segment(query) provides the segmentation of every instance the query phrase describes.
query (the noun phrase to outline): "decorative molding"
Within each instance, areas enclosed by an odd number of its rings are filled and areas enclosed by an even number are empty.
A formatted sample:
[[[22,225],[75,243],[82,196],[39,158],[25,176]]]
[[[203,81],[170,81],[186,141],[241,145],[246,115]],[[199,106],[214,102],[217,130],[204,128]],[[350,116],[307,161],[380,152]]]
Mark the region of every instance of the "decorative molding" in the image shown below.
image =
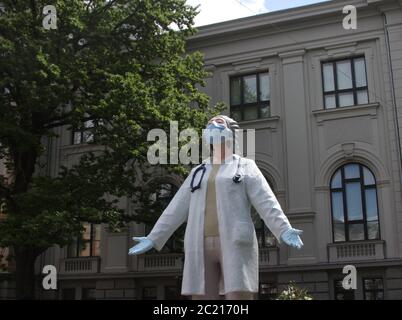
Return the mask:
[[[302,209],[291,209],[286,212],[286,213],[289,218],[293,220],[299,220],[306,219],[311,221],[312,220],[315,218],[316,212],[304,210]]]
[[[353,47],[357,45],[357,43],[355,40],[354,42],[350,42],[338,44],[330,45],[324,47],[325,50],[327,51],[334,50],[338,49],[343,48]]]
[[[189,38],[190,43],[212,40],[210,38],[219,38],[220,41],[228,40],[229,35],[238,35],[247,32],[256,34],[262,30],[266,33],[268,31],[278,33],[277,27],[281,26],[281,32],[285,32],[296,29],[295,23],[302,23],[317,27],[317,22],[328,24],[328,21],[334,22],[339,20],[340,5],[336,0],[322,3],[285,10],[265,13],[260,15],[237,19],[227,21],[198,27],[198,32]],[[362,14],[363,8],[369,7],[366,2],[354,3]]]
[[[242,129],[271,129],[272,132],[276,132],[278,123],[280,121],[280,117],[278,116],[272,116],[268,118],[259,119],[244,121],[239,122],[239,126],[240,125]]]
[[[262,59],[263,58],[257,58],[253,59],[250,59],[241,61],[233,62],[232,65],[236,71],[246,70],[253,69],[258,69],[261,67]]]
[[[292,51],[281,53],[278,54],[278,55],[282,60],[282,64],[284,65],[294,63],[299,63],[303,62],[303,56],[306,52],[306,50],[305,49],[301,49],[299,50]]]
[[[287,263],[290,267],[292,265],[307,264],[314,264],[317,262],[317,258],[313,256],[304,256],[302,257],[289,257],[287,261]]]
[[[299,49],[297,50],[289,51],[281,53],[278,54],[280,58],[285,58],[301,56],[305,54],[306,50],[304,49]]]
[[[330,187],[326,185],[322,186],[315,186],[314,189],[315,190],[318,192],[328,192],[330,191]]]
[[[322,125],[324,121],[334,120],[338,119],[355,117],[368,116],[373,119],[377,118],[378,114],[378,109],[380,105],[379,103],[370,103],[372,104],[359,105],[344,107],[340,107],[331,109],[327,109],[315,110],[311,113],[316,117],[317,125]]]
[[[286,193],[286,191],[282,189],[278,190],[279,189],[274,189],[273,191],[276,197],[279,198],[284,198]]]
[[[284,198],[285,192],[285,185],[283,177],[280,170],[274,165],[265,158],[266,157],[262,158],[258,157],[259,153],[256,153],[256,160],[255,160],[257,165],[263,173],[265,178],[269,180],[277,197],[282,198]]]
[[[330,185],[330,178],[335,171],[341,166],[349,162],[349,161],[345,156],[345,148],[346,152],[350,152],[351,147],[346,144],[341,145],[337,145],[333,150],[335,151],[329,153],[321,163],[318,171],[316,175],[315,184],[319,189],[322,186]],[[380,158],[371,151],[361,147],[363,146],[356,142],[353,148],[353,160],[366,166],[374,172],[377,182],[382,180],[383,184],[389,183],[390,179],[387,167],[383,163]]]
[[[354,155],[355,147],[355,143],[351,142],[353,143],[342,143],[341,146],[342,150],[344,154],[344,158],[349,160],[352,159],[353,159]]]
[[[377,179],[376,182],[377,189],[379,188],[388,187],[389,187],[389,186],[391,182],[391,180],[389,179],[385,179],[381,180]]]
[[[205,71],[210,73],[211,74],[207,77],[205,78],[213,78],[213,76],[216,70],[216,66],[213,64],[209,64],[211,65],[205,65],[204,68]]]
[[[338,44],[324,47],[324,48],[327,52],[328,57],[333,58],[335,58],[353,55],[356,53],[357,47],[357,42],[349,42],[351,43]]]

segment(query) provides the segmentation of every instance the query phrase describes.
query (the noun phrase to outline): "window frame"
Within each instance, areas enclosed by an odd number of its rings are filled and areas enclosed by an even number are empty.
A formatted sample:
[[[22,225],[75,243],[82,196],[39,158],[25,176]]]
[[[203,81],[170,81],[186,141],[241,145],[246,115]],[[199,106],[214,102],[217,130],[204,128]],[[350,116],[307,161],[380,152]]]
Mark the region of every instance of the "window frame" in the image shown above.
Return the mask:
[[[163,199],[168,198],[169,200],[167,202],[166,207],[162,209],[162,212],[158,213],[158,216],[163,213],[163,212],[167,207],[174,197],[179,190],[180,189],[177,184],[171,181],[167,181],[161,178],[157,183],[152,194],[156,194],[155,203]],[[162,250],[162,251],[174,252],[178,251],[178,246],[177,241],[181,241],[177,236],[177,231],[181,229],[185,226],[180,226],[172,235],[167,241],[165,245]],[[165,185],[170,185],[172,193],[170,197],[161,197],[159,192],[163,187]],[[153,224],[149,223],[144,223],[144,233],[149,234],[153,227]],[[153,248],[153,249],[144,254],[151,254],[157,250]]]
[[[349,162],[337,168],[332,175],[330,179],[330,198],[332,230],[333,243],[370,241],[381,240],[381,233],[380,216],[378,202],[377,181],[375,176],[371,170],[366,166],[358,162]],[[349,221],[347,206],[347,201],[345,183],[348,182],[360,182],[360,192],[362,204],[362,209],[363,219],[357,220]],[[368,234],[366,205],[365,192],[366,189],[374,189],[375,191],[377,210],[378,232],[378,239],[369,239]],[[335,241],[335,230],[333,204],[333,192],[341,192],[342,194],[343,205],[344,223],[345,240],[339,241]],[[349,240],[349,224],[364,224],[364,240]],[[345,178],[345,166],[355,164],[359,166],[359,178]],[[374,184],[368,185],[364,185],[364,175],[363,168],[366,168],[372,175],[374,179]],[[332,182],[335,176],[340,169],[341,171],[341,188],[332,188]]]
[[[382,276],[370,276],[362,278],[363,290],[363,299],[366,300],[366,293],[369,292],[373,293],[382,292],[383,299],[374,299],[377,300],[385,300],[385,295],[384,280]],[[365,284],[365,280],[381,280],[382,284],[382,289],[380,289],[366,290]]]
[[[95,226],[99,224],[92,223],[88,223],[90,226],[90,239],[88,240],[80,241],[81,237],[77,237],[76,244],[74,250],[74,255],[70,255],[70,249],[73,244],[68,246],[67,251],[67,257],[70,258],[83,258],[94,257],[98,257],[101,255],[93,255],[93,246],[95,242],[99,242],[102,240],[98,240],[94,239]],[[81,250],[80,249],[80,245],[83,243],[89,243],[89,255],[81,256],[80,254]],[[101,227],[101,224],[98,225]],[[98,231],[101,232],[101,231],[102,230]]]
[[[367,97],[368,103],[370,103],[369,90],[368,86],[367,65],[366,58],[364,54],[348,57],[321,60],[321,73],[322,85],[323,103],[324,109],[328,110],[346,107],[350,107],[364,104],[358,104],[357,97],[357,93],[360,91],[367,91]],[[337,62],[341,62],[344,61],[349,61],[351,65],[352,81],[352,89],[338,89],[338,80],[336,64]],[[366,85],[363,87],[356,87],[355,60],[362,59],[363,57],[366,82]],[[324,65],[331,63],[332,65],[333,71],[334,89],[336,90],[330,91],[325,91],[324,69]],[[339,94],[343,93],[352,93],[354,103],[349,106],[340,106],[339,101]],[[335,108],[326,108],[325,97],[331,95],[335,95]]]
[[[82,129],[78,129],[74,128],[71,130],[71,145],[79,145],[91,143],[95,142],[95,133],[90,131],[92,130],[97,126],[96,122],[93,120],[87,120],[85,121],[84,122],[84,126]],[[89,132],[93,135],[92,136],[91,140],[88,140],[84,141],[84,133],[87,133],[85,132]],[[79,133],[80,137],[80,141],[79,143],[75,143],[75,134],[78,133]],[[85,127],[85,126],[88,121],[92,121],[92,125],[87,127]]]
[[[177,285],[176,285],[164,285],[164,300],[176,300],[180,299],[180,294],[181,296],[180,289]],[[169,295],[171,292],[173,296],[169,296]],[[170,293],[169,291],[170,289]]]
[[[271,281],[268,281],[264,282],[259,282],[258,299],[261,300],[276,300],[276,299],[279,295],[280,294],[278,290],[278,284],[275,282]],[[276,291],[276,293],[275,293],[269,292],[271,293],[265,294],[261,293],[262,291],[262,286],[264,285],[268,285],[270,289]]]
[[[258,245],[259,243],[259,237],[258,233],[261,232],[261,246],[259,246],[260,249],[265,248],[275,248],[279,245],[277,240],[271,231],[260,216],[257,211],[253,206],[251,209],[252,218],[255,214],[256,219],[258,219],[261,225],[261,227],[257,228],[254,222],[254,227],[256,232],[257,240]],[[272,245],[268,245],[266,242],[266,238],[267,234],[271,234],[273,239],[274,239],[274,243]],[[267,175],[263,174],[264,178],[272,189],[272,185],[270,181],[266,176]],[[276,193],[273,190],[274,194]]]
[[[232,118],[232,111],[240,111],[241,117],[240,122],[246,121],[250,121],[269,118],[271,115],[271,75],[269,70],[260,70],[262,71],[257,71],[238,74],[232,75],[229,76],[229,90],[230,110],[230,114]],[[256,76],[257,96],[257,101],[254,103],[244,103],[244,77],[248,76]],[[270,98],[267,100],[260,100],[261,91],[260,82],[260,74],[268,74],[269,78],[269,88]],[[236,105],[233,105],[232,100],[232,81],[240,77],[240,103]],[[257,118],[244,120],[244,109],[249,107],[257,107]],[[265,104],[268,108],[268,117],[261,117],[261,107],[265,106]]]
[[[333,280],[334,292],[334,300],[338,301],[342,301],[338,299],[337,298],[337,294],[340,293],[345,294],[349,294],[353,296],[353,299],[343,299],[346,300],[356,300],[355,290],[353,289],[348,290],[344,289],[342,285],[341,286],[337,286],[338,281],[339,282],[342,284],[343,279],[335,279]]]
[[[156,286],[144,286],[146,287],[142,287],[142,299],[145,300],[157,300],[158,298],[158,291]],[[146,296],[145,294],[146,290],[153,290],[155,291],[155,295],[153,296]]]
[[[259,235],[261,238],[261,246],[259,246],[260,249],[269,248],[273,248],[277,247],[277,241],[273,234],[272,233],[266,225],[263,219],[259,217],[258,213],[256,213],[258,219],[259,219],[262,226],[258,228],[254,226],[256,231],[257,239],[258,244],[259,242]],[[268,235],[271,234],[274,240],[274,244],[270,245],[266,243],[266,236]]]
[[[60,300],[75,300],[76,298],[76,291],[77,291],[75,287],[69,287],[65,288],[61,288]],[[71,299],[70,297],[71,295]]]
[[[82,287],[81,290],[81,300],[96,300],[96,288],[94,287]],[[93,291],[94,296],[91,296],[91,291]]]

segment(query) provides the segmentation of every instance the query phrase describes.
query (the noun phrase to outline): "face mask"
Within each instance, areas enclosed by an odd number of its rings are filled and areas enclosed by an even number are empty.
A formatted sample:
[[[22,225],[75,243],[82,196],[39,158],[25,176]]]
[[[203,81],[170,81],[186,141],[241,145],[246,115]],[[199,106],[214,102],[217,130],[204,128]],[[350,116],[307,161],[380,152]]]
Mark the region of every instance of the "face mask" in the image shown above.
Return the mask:
[[[209,124],[206,128],[203,133],[203,137],[206,142],[210,144],[218,144],[222,143],[222,137],[226,138],[225,139],[225,140],[229,140],[233,139],[232,132],[230,129],[228,129],[225,125],[217,123],[214,120],[213,122]]]

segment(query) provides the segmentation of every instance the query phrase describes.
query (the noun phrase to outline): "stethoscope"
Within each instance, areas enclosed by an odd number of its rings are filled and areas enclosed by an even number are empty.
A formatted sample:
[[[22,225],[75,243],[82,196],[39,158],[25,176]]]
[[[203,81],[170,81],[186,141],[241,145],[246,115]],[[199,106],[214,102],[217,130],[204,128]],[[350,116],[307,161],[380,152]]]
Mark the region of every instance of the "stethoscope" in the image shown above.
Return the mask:
[[[191,191],[191,192],[195,192],[194,191],[201,188],[201,184],[206,170],[205,163],[203,163],[194,171],[190,185]],[[240,172],[240,163],[241,159],[239,156],[238,161],[236,172],[232,179],[234,182],[235,183],[239,183],[242,181],[243,177],[243,176]],[[201,177],[197,185],[195,187],[194,185],[194,181],[199,171],[203,171],[201,173]],[[233,158],[235,158],[234,155]]]

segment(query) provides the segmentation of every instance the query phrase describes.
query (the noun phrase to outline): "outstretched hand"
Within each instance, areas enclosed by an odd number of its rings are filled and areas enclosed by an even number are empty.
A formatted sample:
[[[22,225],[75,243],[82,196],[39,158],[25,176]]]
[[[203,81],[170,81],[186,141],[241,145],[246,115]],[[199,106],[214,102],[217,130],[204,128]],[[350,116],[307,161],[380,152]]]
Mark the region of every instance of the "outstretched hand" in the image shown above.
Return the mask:
[[[287,230],[281,235],[281,239],[288,245],[296,248],[299,249],[304,245],[300,237],[300,236],[303,232],[304,231],[292,228]]]
[[[136,241],[139,241],[139,243],[129,249],[129,255],[134,255],[143,253],[153,248],[154,244],[152,240],[147,238],[148,237],[133,237],[132,239]]]

